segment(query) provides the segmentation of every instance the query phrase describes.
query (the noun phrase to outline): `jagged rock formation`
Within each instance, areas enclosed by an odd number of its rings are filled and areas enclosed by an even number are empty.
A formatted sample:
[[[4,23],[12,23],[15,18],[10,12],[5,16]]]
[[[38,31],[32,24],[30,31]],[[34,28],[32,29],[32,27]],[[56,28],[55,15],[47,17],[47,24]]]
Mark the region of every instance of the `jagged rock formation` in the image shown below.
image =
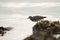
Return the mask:
[[[3,35],[7,32],[5,31],[9,31],[14,28],[10,27],[5,27],[1,26],[0,28],[0,32],[1,36],[5,36]]]
[[[53,22],[46,20],[42,20],[44,21],[41,21],[37,23],[33,26],[33,34],[30,36],[24,39],[25,40],[60,40],[60,36],[58,39],[54,37],[53,36],[53,35],[58,34],[60,34],[60,22],[58,21],[53,21]]]

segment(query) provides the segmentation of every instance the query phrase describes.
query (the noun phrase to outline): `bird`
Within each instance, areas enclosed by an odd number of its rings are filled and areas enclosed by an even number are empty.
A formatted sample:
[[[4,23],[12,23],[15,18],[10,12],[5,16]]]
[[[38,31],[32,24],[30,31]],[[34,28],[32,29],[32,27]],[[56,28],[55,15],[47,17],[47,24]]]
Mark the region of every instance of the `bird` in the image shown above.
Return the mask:
[[[37,22],[47,17],[39,16],[29,16],[28,19],[30,19],[32,21]]]

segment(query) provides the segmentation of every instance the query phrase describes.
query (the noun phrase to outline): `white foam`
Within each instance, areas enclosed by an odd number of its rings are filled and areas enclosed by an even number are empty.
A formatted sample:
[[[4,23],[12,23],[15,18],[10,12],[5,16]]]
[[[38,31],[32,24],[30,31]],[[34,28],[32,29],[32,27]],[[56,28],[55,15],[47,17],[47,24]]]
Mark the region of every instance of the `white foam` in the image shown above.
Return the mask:
[[[8,32],[5,36],[0,38],[2,40],[21,40],[28,36],[29,34],[30,36],[32,32],[32,28],[34,24],[35,23],[27,19],[27,16],[22,15],[24,16],[20,15],[16,14],[18,15],[12,14],[14,15],[4,16],[2,20],[3,21],[0,21],[1,22],[0,25],[6,26],[10,26],[14,28],[14,29]]]
[[[4,35],[6,36],[0,37],[0,40],[22,40],[26,37],[32,34],[32,28],[34,24],[35,26],[35,22],[33,22],[27,19],[28,16],[17,14],[14,14],[10,15],[2,16],[0,17],[4,19],[1,19],[0,24],[1,25],[6,26],[10,26],[14,28],[14,29],[8,32],[6,32],[8,33]],[[46,16],[49,17],[45,19],[46,21],[46,19],[49,20],[53,19],[54,20],[56,19],[52,16],[48,16],[50,15]],[[52,19],[50,19],[50,18],[51,18]]]

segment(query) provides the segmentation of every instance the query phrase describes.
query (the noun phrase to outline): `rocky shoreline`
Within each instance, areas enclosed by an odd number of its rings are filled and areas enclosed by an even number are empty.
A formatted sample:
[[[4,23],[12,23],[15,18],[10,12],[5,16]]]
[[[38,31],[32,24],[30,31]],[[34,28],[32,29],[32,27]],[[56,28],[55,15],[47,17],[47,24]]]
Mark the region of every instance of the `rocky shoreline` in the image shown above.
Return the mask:
[[[57,38],[52,35],[60,34],[60,21],[54,21],[42,20],[44,21],[37,22],[33,27],[33,34],[23,40],[60,40],[60,36],[59,38]]]

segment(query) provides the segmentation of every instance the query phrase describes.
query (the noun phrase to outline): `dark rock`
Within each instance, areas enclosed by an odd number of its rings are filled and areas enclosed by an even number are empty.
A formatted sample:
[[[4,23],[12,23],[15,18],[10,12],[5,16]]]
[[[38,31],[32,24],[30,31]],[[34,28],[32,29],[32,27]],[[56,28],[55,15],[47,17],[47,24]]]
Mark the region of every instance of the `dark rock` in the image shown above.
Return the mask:
[[[13,28],[11,27],[5,27],[1,26],[0,28],[0,32],[1,36],[5,36],[3,35],[7,32],[5,31],[9,31]]]
[[[60,34],[60,22],[58,21],[53,21],[53,22],[46,20],[42,20],[44,21],[41,21],[37,23],[33,26],[33,31],[32,29],[33,33],[31,36],[30,36],[24,39],[27,40],[33,40],[31,39],[36,40],[60,40],[60,38],[58,39],[53,36],[53,35],[58,34]]]

